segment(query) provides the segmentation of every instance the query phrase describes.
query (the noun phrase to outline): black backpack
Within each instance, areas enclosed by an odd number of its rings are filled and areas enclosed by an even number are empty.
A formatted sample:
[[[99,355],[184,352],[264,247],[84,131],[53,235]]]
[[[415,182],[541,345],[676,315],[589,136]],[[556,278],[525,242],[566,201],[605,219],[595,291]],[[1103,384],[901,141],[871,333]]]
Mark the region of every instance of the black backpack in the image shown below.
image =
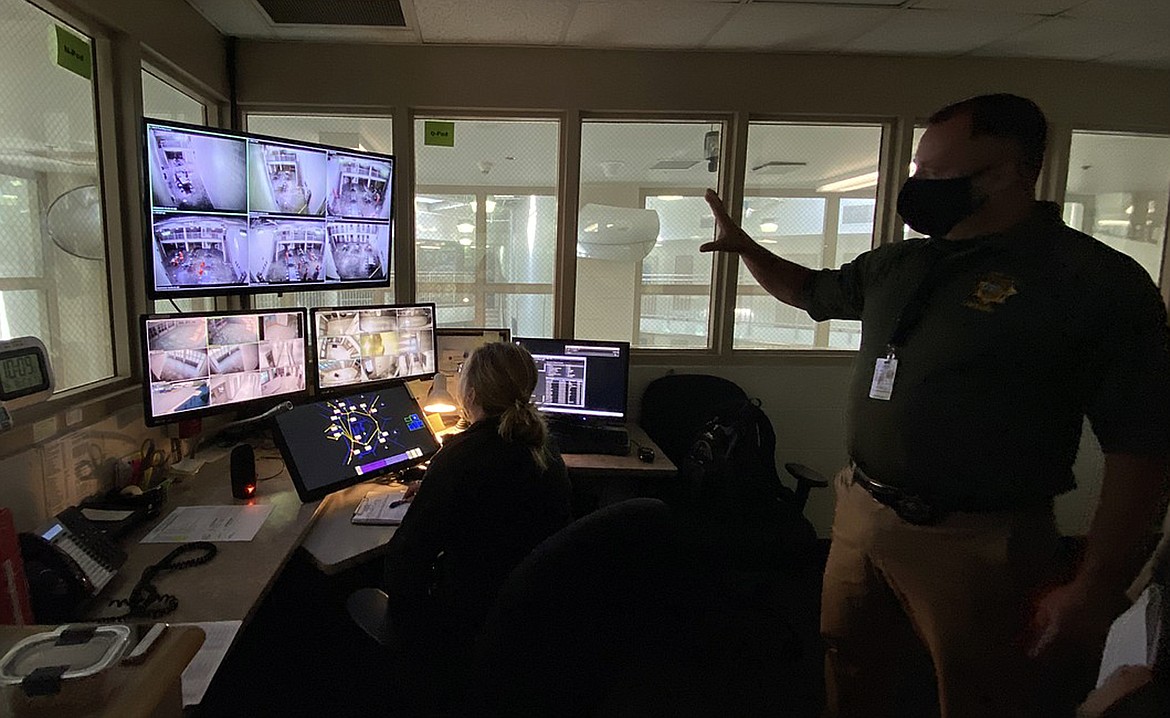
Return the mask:
[[[796,494],[782,483],[775,466],[775,432],[758,399],[745,399],[708,421],[693,440],[680,467],[680,473],[691,488],[693,498],[728,518],[769,517],[777,511],[777,503],[796,508]]]

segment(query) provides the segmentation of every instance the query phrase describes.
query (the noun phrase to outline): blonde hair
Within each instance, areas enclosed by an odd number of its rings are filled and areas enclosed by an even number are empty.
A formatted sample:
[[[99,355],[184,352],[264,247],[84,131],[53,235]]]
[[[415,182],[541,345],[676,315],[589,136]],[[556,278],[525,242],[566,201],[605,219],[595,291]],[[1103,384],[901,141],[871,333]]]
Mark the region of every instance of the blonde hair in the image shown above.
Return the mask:
[[[511,343],[494,342],[478,347],[463,364],[461,375],[464,391],[469,388],[474,394],[473,400],[488,416],[499,417],[498,433],[506,442],[522,444],[530,448],[534,460],[541,469],[547,468],[550,459],[547,428],[542,417],[531,402],[531,396],[537,382],[537,371],[533,360],[527,349]]]

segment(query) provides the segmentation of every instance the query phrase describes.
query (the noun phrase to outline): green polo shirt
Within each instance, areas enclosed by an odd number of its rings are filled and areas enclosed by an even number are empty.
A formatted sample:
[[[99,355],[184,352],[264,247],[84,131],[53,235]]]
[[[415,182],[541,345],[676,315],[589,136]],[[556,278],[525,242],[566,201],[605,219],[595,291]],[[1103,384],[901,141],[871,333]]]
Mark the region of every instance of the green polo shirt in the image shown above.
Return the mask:
[[[880,247],[837,269],[816,272],[805,287],[806,306],[813,319],[861,319],[862,341],[849,392],[848,443],[852,458],[875,480],[931,496],[953,509],[975,510],[1034,503],[1075,487],[1072,469],[1086,415],[1105,453],[1160,455],[1170,454],[1170,353],[1165,309],[1160,294],[1146,272],[1134,260],[1063,224],[1056,204],[1039,202],[1032,217],[1006,232],[966,240],[914,239]],[[869,398],[876,358],[884,357],[899,316],[923,280],[930,286],[919,319],[897,352],[898,364],[891,400]]]

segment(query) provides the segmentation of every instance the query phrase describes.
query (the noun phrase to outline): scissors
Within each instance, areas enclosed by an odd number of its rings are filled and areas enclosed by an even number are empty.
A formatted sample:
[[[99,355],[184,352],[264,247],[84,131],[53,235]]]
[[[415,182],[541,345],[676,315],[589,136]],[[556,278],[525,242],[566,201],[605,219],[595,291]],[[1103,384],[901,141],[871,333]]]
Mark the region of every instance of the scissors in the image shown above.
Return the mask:
[[[154,473],[161,474],[166,464],[166,455],[157,449],[152,439],[146,439],[141,446],[139,463],[136,473],[137,479],[136,483],[144,490],[148,489],[153,478],[157,478]]]

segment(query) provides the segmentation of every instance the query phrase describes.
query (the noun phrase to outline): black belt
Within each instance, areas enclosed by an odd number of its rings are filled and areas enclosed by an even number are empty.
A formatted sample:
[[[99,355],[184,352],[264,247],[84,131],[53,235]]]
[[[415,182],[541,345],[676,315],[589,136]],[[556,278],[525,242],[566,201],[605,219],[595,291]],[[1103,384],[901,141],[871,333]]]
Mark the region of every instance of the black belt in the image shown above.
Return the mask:
[[[990,500],[976,504],[942,505],[938,500],[879,482],[868,476],[855,462],[851,462],[853,481],[864,489],[878,502],[891,508],[906,522],[916,525],[936,525],[953,512],[985,513],[1001,511],[1048,512],[1052,511],[1053,499],[1049,496],[1019,497],[1009,500]]]
[[[938,524],[950,513],[926,498],[899,488],[880,483],[867,476],[854,462],[852,468],[853,481],[864,489],[878,502],[892,509],[902,519],[908,523],[921,526]]]

